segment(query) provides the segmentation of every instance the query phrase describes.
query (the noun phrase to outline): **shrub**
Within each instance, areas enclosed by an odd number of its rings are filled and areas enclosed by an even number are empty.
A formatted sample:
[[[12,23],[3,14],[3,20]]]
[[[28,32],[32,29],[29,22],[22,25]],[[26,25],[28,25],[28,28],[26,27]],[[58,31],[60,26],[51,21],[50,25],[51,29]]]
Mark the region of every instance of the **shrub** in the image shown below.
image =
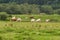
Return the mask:
[[[8,14],[5,12],[0,12],[0,20],[7,20]]]

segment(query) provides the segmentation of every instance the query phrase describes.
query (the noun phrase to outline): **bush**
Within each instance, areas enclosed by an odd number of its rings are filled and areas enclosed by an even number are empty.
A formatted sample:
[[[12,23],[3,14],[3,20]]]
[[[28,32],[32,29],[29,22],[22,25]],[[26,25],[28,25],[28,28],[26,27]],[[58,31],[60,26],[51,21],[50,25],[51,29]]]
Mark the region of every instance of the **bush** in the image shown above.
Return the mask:
[[[7,20],[8,14],[5,12],[0,12],[0,20]]]

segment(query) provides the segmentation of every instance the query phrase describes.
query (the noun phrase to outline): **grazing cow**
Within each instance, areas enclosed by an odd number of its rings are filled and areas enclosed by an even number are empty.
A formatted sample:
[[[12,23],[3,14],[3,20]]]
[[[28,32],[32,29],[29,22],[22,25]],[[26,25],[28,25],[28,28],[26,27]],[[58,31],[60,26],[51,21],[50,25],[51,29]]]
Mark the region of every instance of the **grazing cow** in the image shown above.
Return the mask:
[[[20,22],[21,20],[21,18],[17,18],[17,21]]]
[[[34,22],[35,20],[36,19],[31,19],[31,22]]]
[[[15,16],[11,18],[12,21],[16,21],[17,19]]]
[[[49,22],[50,20],[51,19],[46,19],[46,22]]]
[[[35,17],[31,16],[30,19],[31,19]]]
[[[40,22],[41,20],[42,19],[37,19],[36,22]]]

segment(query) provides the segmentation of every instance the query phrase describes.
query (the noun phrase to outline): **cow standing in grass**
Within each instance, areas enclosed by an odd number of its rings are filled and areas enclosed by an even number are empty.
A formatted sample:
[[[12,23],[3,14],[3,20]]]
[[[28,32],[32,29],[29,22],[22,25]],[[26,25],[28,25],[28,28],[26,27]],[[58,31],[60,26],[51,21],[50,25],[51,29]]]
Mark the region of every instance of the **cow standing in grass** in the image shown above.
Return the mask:
[[[31,16],[30,15],[30,19],[33,19],[35,17]]]
[[[42,19],[37,19],[36,22],[40,22],[41,20]]]
[[[36,19],[31,19],[31,22],[34,22],[35,20]]]
[[[49,22],[50,20],[51,19],[46,19],[46,22]]]
[[[16,21],[17,19],[15,16],[11,18],[12,21]]]
[[[22,21],[21,18],[17,18],[18,23],[19,22]]]

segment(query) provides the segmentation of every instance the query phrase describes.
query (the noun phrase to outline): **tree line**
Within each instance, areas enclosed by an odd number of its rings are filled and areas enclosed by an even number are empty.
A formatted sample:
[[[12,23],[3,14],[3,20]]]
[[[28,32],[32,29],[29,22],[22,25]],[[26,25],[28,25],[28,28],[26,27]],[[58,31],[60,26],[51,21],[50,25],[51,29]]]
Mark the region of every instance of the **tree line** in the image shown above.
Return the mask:
[[[48,4],[59,4],[60,2],[60,0],[0,0],[0,3],[8,3],[15,2],[19,4],[25,3],[32,4],[41,4],[39,5]]]
[[[60,0],[0,0],[0,12],[5,12],[9,14],[38,14],[42,13],[49,14],[60,14]]]

